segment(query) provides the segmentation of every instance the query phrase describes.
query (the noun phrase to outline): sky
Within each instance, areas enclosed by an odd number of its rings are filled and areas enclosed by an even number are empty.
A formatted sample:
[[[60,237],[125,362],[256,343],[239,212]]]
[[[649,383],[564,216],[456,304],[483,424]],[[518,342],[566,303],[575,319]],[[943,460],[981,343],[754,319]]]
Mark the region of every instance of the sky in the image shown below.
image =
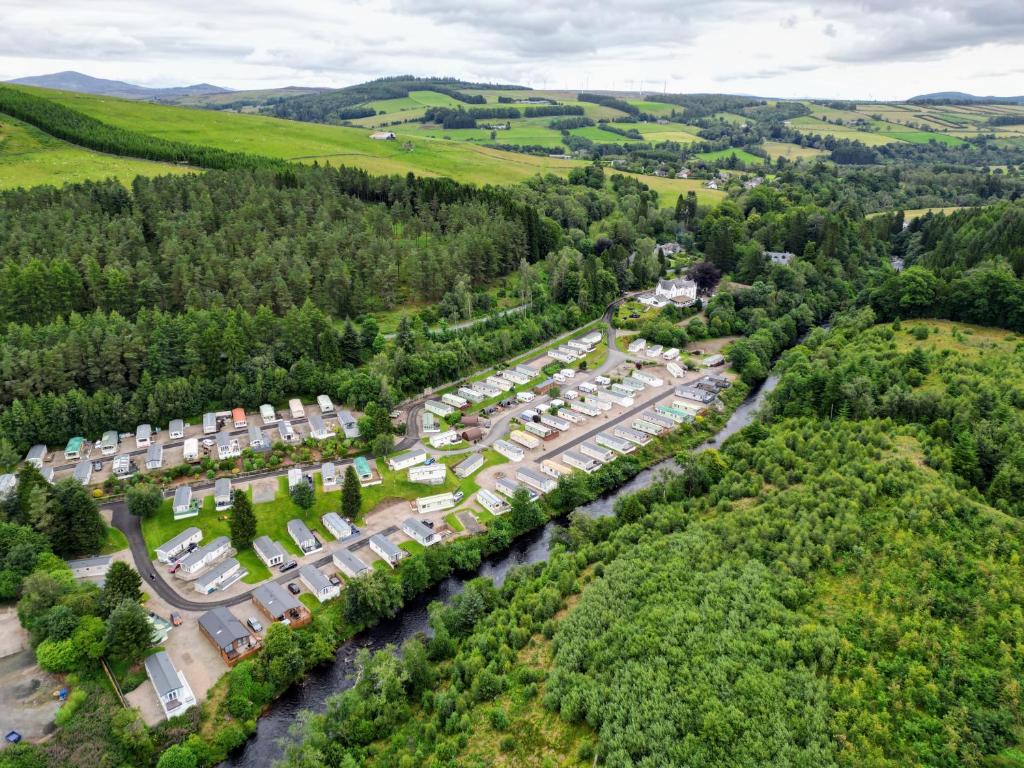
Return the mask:
[[[1,0],[0,5],[0,80],[72,69],[95,76],[160,87],[205,82],[239,90],[294,85],[340,87],[388,75],[454,76],[473,81],[512,83],[547,89],[594,89],[737,93],[767,96],[896,100],[927,92],[955,90],[984,95],[1024,95],[1024,0],[577,0],[469,0],[296,0],[230,0],[222,3],[205,0]]]

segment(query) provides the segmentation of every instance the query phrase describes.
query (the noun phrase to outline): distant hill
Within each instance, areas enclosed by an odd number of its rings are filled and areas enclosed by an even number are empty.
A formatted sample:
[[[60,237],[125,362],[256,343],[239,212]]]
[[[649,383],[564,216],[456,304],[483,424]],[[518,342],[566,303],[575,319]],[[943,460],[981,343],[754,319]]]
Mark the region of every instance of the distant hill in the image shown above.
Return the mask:
[[[120,81],[97,78],[74,71],[65,71],[51,74],[13,79],[10,83],[51,89],[131,99],[153,100],[205,94],[228,93],[229,89],[205,83],[169,88],[151,88]]]
[[[1024,96],[999,97],[995,96],[979,96],[962,92],[939,92],[915,96],[907,101],[912,102],[968,103],[978,102],[997,103],[1024,104]]]

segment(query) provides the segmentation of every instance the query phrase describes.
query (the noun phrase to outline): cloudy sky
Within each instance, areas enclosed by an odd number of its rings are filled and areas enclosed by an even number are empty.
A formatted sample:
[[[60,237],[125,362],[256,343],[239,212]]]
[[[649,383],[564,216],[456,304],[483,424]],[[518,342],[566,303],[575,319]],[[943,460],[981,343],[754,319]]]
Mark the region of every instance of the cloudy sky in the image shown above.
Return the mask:
[[[477,81],[508,82],[551,88],[588,88],[745,93],[764,95],[896,99],[936,90],[962,90],[979,94],[1014,95],[1024,94],[1024,0],[544,0],[537,4],[515,0],[299,0],[290,4],[272,0],[89,0],[1,0],[0,5],[0,80],[68,69],[157,87],[205,81],[236,89],[294,85],[343,86],[390,74],[451,75]]]

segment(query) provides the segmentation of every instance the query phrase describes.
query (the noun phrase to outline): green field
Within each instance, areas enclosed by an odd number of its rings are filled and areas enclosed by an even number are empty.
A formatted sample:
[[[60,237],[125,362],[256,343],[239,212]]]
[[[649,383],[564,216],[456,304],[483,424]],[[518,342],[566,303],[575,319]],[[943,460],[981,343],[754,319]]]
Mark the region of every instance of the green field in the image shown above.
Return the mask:
[[[411,110],[421,110],[427,107],[449,107],[456,108],[460,106],[465,107],[466,105],[447,95],[432,91],[410,91],[408,96],[403,98],[372,101],[365,105],[379,112],[396,113]]]
[[[626,99],[627,103],[640,109],[642,112],[660,117],[669,117],[674,112],[680,113],[684,110],[680,106],[668,103],[647,101],[631,99]]]
[[[850,126],[839,126],[828,123],[813,117],[804,116],[788,121],[790,126],[802,133],[825,136],[832,135],[839,139],[846,139],[859,141],[869,146],[878,146],[891,143],[898,140],[882,134],[859,130]]]
[[[739,161],[747,165],[758,166],[763,165],[764,159],[741,149],[732,148],[711,152],[699,153],[694,156],[707,162],[715,162],[723,160],[731,156],[735,156]]]
[[[188,173],[193,169],[170,164],[113,156],[91,151],[52,137],[31,126],[0,114],[0,189],[7,189],[52,184],[58,186],[68,183],[115,178],[127,185],[138,175],[153,176],[175,173]]]
[[[638,123],[634,124],[620,123],[615,126],[627,130],[634,127],[645,139],[653,143],[671,141],[683,144],[688,144],[699,140],[697,133],[699,129],[677,123],[666,124],[648,123]]]
[[[765,141],[762,145],[770,159],[774,160],[779,157],[784,157],[788,160],[792,161],[801,160],[812,160],[818,157],[826,157],[830,154],[826,151],[802,146],[786,142]]]
[[[636,143],[637,139],[631,139],[595,126],[576,128],[569,131],[571,135],[577,136],[588,139],[597,143],[617,143],[621,144]]]

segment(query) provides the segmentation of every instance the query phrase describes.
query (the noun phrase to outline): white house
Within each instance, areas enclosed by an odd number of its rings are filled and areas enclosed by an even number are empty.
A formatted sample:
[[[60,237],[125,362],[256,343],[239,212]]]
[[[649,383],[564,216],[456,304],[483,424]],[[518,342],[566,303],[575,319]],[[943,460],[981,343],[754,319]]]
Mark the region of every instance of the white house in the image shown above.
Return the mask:
[[[303,553],[307,554],[320,548],[318,540],[303,521],[299,519],[290,519],[286,526],[290,536]]]
[[[695,301],[697,297],[697,286],[696,282],[683,278],[671,280],[660,279],[655,289],[655,295],[668,300],[680,303],[689,303]]]
[[[342,548],[335,551],[332,555],[332,560],[336,568],[348,577],[356,578],[371,572],[371,568],[362,560],[350,550],[346,548]]]
[[[330,397],[325,394],[317,395],[317,403],[322,415],[328,413],[335,411],[335,407]]]
[[[305,412],[303,404],[299,398],[293,398],[289,400],[289,410],[292,419],[300,419],[305,417]]]
[[[567,466],[589,473],[595,471],[599,466],[598,462],[594,459],[576,451],[567,451],[562,454],[561,458]]]
[[[439,535],[432,529],[416,518],[409,517],[404,520],[401,525],[401,530],[412,539],[421,545],[427,547],[437,543],[440,539]]]
[[[461,440],[459,433],[454,430],[448,430],[430,436],[429,441],[430,445],[435,448],[439,448],[457,443]]]
[[[170,439],[174,440],[184,438],[184,421],[181,419],[174,419],[169,422],[168,434]]]
[[[308,417],[307,422],[310,428],[310,436],[315,440],[324,440],[333,436],[334,432],[327,427],[323,419],[319,414],[311,413]]]
[[[175,520],[198,516],[199,512],[199,504],[197,500],[194,500],[191,487],[187,485],[183,485],[176,489],[172,506],[173,516]]]
[[[445,510],[454,507],[456,503],[452,492],[448,492],[443,493],[430,496],[417,498],[415,501],[416,509],[419,514],[427,514],[433,512]]]
[[[432,413],[441,418],[444,418],[454,413],[456,409],[447,403],[435,400],[429,400],[424,403],[424,409],[427,411]]]
[[[389,468],[393,471],[399,471],[423,463],[427,460],[428,456],[425,450],[421,449],[415,449],[390,457],[387,461]]]
[[[230,557],[196,579],[193,583],[193,588],[201,594],[209,594],[219,589],[227,589],[246,575],[248,570],[243,569],[236,558]]]
[[[330,599],[337,598],[340,594],[340,586],[331,583],[329,579],[317,568],[313,564],[308,564],[301,567],[299,571],[299,578],[316,598],[322,603]]]
[[[260,415],[264,425],[272,424],[278,422],[278,417],[276,411],[272,405],[268,404],[262,404],[260,407]]]
[[[222,460],[236,458],[241,455],[241,446],[239,438],[230,434],[223,430],[217,433],[216,440],[216,444],[218,459]]]
[[[166,719],[182,714],[196,704],[195,696],[183,675],[176,669],[165,651],[158,651],[145,658],[145,668]]]
[[[506,458],[513,462],[520,461],[524,458],[524,452],[522,448],[508,441],[501,439],[497,439],[493,446],[495,450]]]
[[[476,471],[483,466],[484,460],[482,453],[473,453],[454,467],[454,471],[457,476],[461,478],[465,478],[470,476]]]
[[[500,515],[507,511],[510,507],[509,503],[488,489],[481,489],[477,494],[477,500],[486,510],[495,515]]]
[[[441,485],[447,480],[447,466],[439,461],[432,465],[419,465],[409,468],[407,477],[409,482],[430,485]]]
[[[198,544],[202,539],[202,531],[197,527],[189,527],[177,535],[167,542],[157,547],[155,551],[159,562],[166,563],[185,552],[193,544]]]
[[[150,424],[141,424],[137,426],[135,434],[136,446],[138,448],[145,448],[150,446],[152,438],[152,428]]]
[[[232,494],[232,487],[230,478],[220,478],[215,481],[214,499],[215,511],[224,511],[231,508],[233,503]]]
[[[273,540],[269,536],[263,535],[256,538],[253,542],[253,549],[262,562],[269,568],[275,567],[281,565],[285,559],[285,552],[279,543]]]
[[[409,553],[403,550],[381,534],[375,534],[369,538],[369,548],[386,562],[393,567],[402,559],[408,556]]]
[[[337,472],[336,465],[332,462],[324,462],[321,466],[321,480],[323,488],[326,490],[333,488],[337,485]]]
[[[328,512],[321,517],[321,521],[327,531],[338,540],[345,539],[353,534],[353,527],[336,512]]]

